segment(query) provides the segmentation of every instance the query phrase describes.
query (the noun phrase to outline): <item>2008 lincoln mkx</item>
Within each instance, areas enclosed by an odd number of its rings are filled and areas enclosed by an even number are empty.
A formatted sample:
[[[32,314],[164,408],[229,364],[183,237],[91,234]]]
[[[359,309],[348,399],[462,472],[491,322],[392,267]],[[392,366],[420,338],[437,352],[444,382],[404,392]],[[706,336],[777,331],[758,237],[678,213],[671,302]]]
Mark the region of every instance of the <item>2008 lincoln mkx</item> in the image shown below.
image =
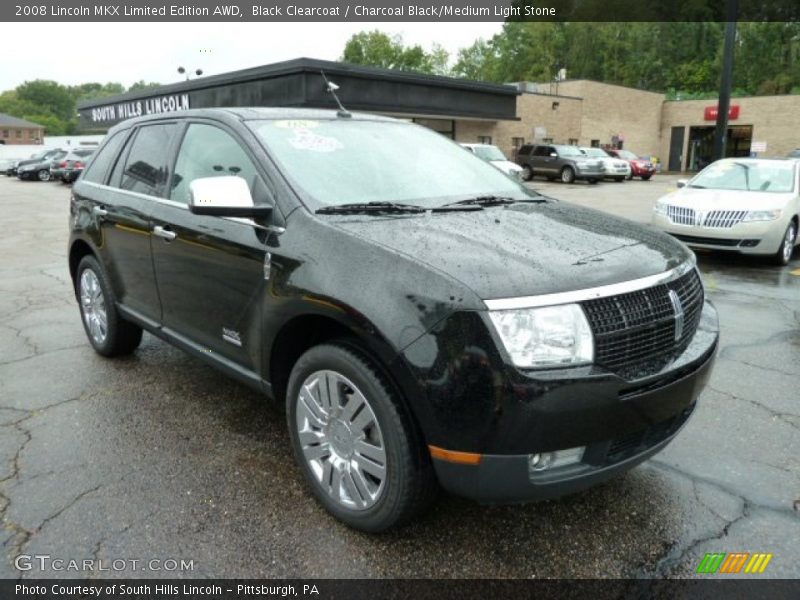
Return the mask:
[[[69,266],[88,339],[95,350],[106,357],[134,352],[145,329],[285,404],[293,452],[311,490],[329,512],[353,527],[376,532],[408,520],[430,503],[438,487],[483,502],[520,502],[571,493],[628,470],[665,447],[689,418],[710,371],[718,341],[717,315],[705,294],[691,251],[667,235],[602,213],[545,198],[435,132],[413,124],[375,116],[307,109],[206,109],[132,119],[113,128],[72,192]]]

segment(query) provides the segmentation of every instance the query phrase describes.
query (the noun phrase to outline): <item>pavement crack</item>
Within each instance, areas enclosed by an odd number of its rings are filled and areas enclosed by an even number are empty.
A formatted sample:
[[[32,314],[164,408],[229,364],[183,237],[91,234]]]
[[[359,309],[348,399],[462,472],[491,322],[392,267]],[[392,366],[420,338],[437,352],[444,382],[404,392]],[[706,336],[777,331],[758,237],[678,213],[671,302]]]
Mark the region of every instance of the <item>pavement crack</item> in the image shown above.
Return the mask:
[[[774,418],[799,431],[800,431],[800,426],[790,419],[793,418],[797,418],[799,415],[787,412],[776,411],[761,403],[755,400],[738,396],[729,392],[725,392],[710,385],[707,388],[721,395],[723,395],[738,401],[745,402],[767,413]]]

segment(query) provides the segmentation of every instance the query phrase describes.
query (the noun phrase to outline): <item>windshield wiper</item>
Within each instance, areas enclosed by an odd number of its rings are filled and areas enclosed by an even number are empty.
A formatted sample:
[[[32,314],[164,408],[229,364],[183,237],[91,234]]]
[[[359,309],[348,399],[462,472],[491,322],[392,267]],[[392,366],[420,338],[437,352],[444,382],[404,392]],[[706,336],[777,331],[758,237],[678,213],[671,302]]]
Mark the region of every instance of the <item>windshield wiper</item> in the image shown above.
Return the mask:
[[[389,202],[377,202],[354,203],[326,206],[320,208],[315,211],[318,214],[346,214],[369,213],[424,213],[426,209],[418,205]]]
[[[544,202],[548,201],[544,197],[538,198],[518,199],[502,196],[486,195],[470,198],[443,205],[445,207],[463,205],[475,205],[484,207],[489,206],[494,206],[524,202]]]

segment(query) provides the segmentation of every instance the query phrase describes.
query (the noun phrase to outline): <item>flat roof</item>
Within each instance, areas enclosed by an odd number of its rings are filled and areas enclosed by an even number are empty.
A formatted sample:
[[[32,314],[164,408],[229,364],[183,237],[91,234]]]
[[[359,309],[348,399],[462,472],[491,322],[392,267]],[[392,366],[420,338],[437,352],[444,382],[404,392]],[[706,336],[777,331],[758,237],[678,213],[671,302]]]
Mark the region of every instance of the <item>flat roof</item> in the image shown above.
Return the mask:
[[[348,110],[395,115],[412,115],[429,118],[496,120],[516,120],[516,99],[520,92],[509,86],[454,78],[305,58],[298,59],[160,86],[114,96],[85,101],[78,104],[80,130],[104,130],[128,118],[191,108],[270,107],[336,108],[335,100],[327,90],[321,73],[339,86],[337,94]]]

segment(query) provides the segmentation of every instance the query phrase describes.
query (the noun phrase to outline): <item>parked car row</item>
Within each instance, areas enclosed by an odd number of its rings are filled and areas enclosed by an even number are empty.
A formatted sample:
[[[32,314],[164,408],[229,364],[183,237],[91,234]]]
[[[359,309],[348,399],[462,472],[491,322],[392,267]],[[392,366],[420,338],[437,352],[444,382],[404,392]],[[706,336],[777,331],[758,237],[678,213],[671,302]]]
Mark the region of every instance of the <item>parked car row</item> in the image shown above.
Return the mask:
[[[44,150],[34,154],[29,159],[9,159],[0,163],[0,172],[10,177],[15,176],[21,180],[44,181],[59,180],[65,183],[73,183],[85,168],[89,160],[95,151],[95,147],[88,147],[71,150],[55,149]]]
[[[579,180],[584,180],[593,185],[604,179],[612,179],[619,182],[638,176],[643,180],[649,180],[655,172],[655,168],[651,161],[640,158],[630,151],[554,144],[525,144],[518,150],[517,161],[522,170],[521,175],[526,182],[537,176],[542,176],[552,181],[558,179],[565,183],[572,183]]]

